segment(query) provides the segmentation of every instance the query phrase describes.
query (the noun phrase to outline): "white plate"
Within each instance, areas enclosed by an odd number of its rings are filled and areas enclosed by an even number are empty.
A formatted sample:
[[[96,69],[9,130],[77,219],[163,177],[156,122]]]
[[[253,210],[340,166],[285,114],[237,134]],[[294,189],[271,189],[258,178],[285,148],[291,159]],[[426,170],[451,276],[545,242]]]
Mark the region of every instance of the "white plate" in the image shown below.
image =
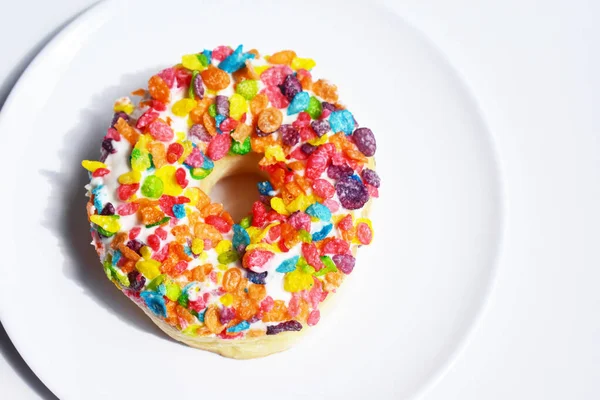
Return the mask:
[[[491,282],[501,234],[501,192],[493,148],[475,104],[443,57],[419,34],[390,12],[372,7],[332,3],[274,4],[258,2],[174,2],[146,1],[124,3],[111,0],[92,9],[69,26],[36,58],[15,88],[5,106],[0,121],[4,153],[0,163],[3,173],[1,208],[3,212],[0,314],[3,324],[28,364],[60,399],[203,397],[236,397],[268,399],[321,398],[406,398],[416,393],[442,371],[465,338],[483,304]],[[268,53],[287,47],[318,60],[314,75],[331,79],[340,87],[341,97],[362,124],[372,128],[378,139],[377,163],[383,184],[373,215],[376,232],[374,244],[359,253],[358,265],[338,297],[338,307],[294,349],[259,360],[235,361],[186,347],[167,339],[145,316],[107,281],[91,246],[85,214],[84,186],[87,178],[79,163],[83,158],[97,158],[100,140],[110,120],[113,100],[141,86],[154,71],[178,61],[181,55],[222,44],[240,43]]]

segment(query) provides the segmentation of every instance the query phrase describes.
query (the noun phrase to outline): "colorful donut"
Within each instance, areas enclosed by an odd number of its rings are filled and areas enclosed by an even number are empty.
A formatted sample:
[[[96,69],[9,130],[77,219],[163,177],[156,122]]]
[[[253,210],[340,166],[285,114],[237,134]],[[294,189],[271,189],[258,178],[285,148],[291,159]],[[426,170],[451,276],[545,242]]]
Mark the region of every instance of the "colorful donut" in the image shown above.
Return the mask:
[[[354,269],[356,248],[370,243],[374,234],[367,214],[372,198],[378,197],[379,177],[374,170],[375,138],[370,128],[359,127],[351,113],[338,102],[337,86],[321,79],[314,81],[310,71],[316,63],[287,49],[261,58],[256,50],[244,52],[241,45],[235,49],[225,46],[182,57],[182,62],[149,78],[148,89],[138,89],[131,94],[141,98],[136,106],[127,96],[116,101],[113,121],[102,141],[101,161],[82,161],[90,175],[88,212],[93,242],[108,278],[170,336],[189,345],[235,358],[250,358],[264,356],[288,348],[303,331],[319,322],[321,305]],[[241,170],[260,170],[269,178],[258,184],[259,194],[247,216],[236,222],[222,204],[211,202],[210,191],[219,180]]]

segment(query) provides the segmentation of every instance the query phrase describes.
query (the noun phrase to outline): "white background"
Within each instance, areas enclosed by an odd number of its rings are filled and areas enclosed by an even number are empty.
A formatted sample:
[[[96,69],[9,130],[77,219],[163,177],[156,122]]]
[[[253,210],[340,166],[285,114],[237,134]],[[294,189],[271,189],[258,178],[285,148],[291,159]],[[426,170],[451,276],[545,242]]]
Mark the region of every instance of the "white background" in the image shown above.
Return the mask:
[[[506,227],[502,254],[494,288],[485,311],[466,346],[437,384],[424,395],[425,399],[599,399],[600,395],[600,115],[598,111],[600,103],[600,1],[470,0],[407,0],[387,3],[404,18],[427,35],[447,57],[462,77],[480,106],[496,145],[507,198],[507,212],[522,225]],[[26,65],[53,33],[70,18],[93,2],[88,0],[66,0],[53,2],[33,0],[27,2],[0,2],[0,105]],[[22,361],[4,333],[0,330],[0,399],[18,399],[53,398]]]

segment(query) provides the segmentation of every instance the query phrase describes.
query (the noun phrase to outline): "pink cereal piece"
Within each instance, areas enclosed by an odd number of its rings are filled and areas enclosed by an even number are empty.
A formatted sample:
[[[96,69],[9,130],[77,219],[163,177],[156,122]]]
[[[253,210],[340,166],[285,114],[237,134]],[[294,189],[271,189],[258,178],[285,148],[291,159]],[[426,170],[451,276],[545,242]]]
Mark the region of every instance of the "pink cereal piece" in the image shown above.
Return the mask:
[[[150,108],[139,118],[136,124],[136,128],[141,130],[142,129],[143,129],[151,123],[155,121],[159,116],[158,112],[156,112],[152,109]]]
[[[307,324],[310,326],[314,326],[315,325],[319,322],[320,318],[320,311],[318,310],[313,310],[309,315],[307,320]]]
[[[337,212],[339,209],[339,203],[334,200],[330,199],[328,199],[323,202],[323,204],[333,213]]]
[[[188,157],[186,158],[185,163],[193,168],[201,168],[204,162],[204,158],[199,148],[198,147],[194,147]]]
[[[283,64],[279,64],[271,67],[261,73],[260,78],[263,83],[267,86],[271,86],[276,87],[282,84],[287,76],[293,73],[292,69],[287,65]]]
[[[228,46],[217,46],[212,52],[212,58],[219,61],[222,61],[227,57],[233,53],[233,49],[232,49]]]
[[[263,88],[260,93],[265,94],[268,98],[273,107],[281,109],[281,108],[285,108],[289,105],[289,101],[282,93],[280,89],[276,86],[268,86]]]
[[[117,214],[121,216],[126,216],[134,214],[138,209],[140,204],[136,203],[124,203],[117,206]]]
[[[271,296],[267,296],[260,304],[260,309],[264,312],[269,312],[274,306],[274,301],[272,297]]]
[[[370,197],[377,198],[379,197],[378,188],[375,187],[369,184],[365,184],[365,185],[370,196]]]
[[[163,70],[159,73],[158,74],[169,87],[172,87],[174,83],[175,77],[175,69],[172,67]]]
[[[107,131],[105,138],[110,139],[112,139],[116,141],[120,141],[121,139],[121,137],[117,130],[114,128],[109,128]]]
[[[167,236],[167,231],[165,231],[162,227],[158,227],[155,231],[155,234],[162,240],[166,240]]]
[[[174,137],[174,133],[171,127],[165,122],[159,119],[157,119],[148,125],[148,129],[152,137],[157,140],[165,142],[171,141]]]
[[[130,240],[134,240],[139,234],[141,230],[141,227],[135,227],[130,230],[129,235],[128,235]]]
[[[168,253],[169,247],[168,243],[164,245],[162,249],[161,249],[152,256],[152,260],[153,259],[162,263],[167,257]]]

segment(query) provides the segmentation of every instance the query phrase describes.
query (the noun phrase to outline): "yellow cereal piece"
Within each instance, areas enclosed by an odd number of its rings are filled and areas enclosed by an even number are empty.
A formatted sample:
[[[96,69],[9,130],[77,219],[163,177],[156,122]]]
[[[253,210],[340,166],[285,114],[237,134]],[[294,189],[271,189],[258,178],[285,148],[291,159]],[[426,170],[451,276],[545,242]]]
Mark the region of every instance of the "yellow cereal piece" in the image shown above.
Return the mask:
[[[191,206],[196,206],[198,202],[200,194],[200,189],[195,187],[187,187],[183,193],[184,196],[190,199],[190,203],[187,203]]]
[[[296,70],[300,69],[304,69],[309,70],[315,67],[316,66],[316,62],[312,59],[308,58],[302,58],[296,57],[292,60],[291,65],[292,69]]]
[[[152,259],[149,260],[141,259],[137,261],[135,266],[138,271],[143,274],[146,279],[151,280],[155,278],[160,275],[160,262]]]
[[[186,134],[183,132],[179,131],[175,133],[176,139],[176,141],[180,142],[180,143],[184,141],[186,138]]]
[[[286,161],[285,154],[281,146],[277,145],[271,145],[266,147],[265,152],[265,158],[269,163],[270,164],[281,161]]]
[[[123,174],[119,176],[118,181],[121,184],[130,184],[139,183],[141,179],[142,174],[138,171],[133,170],[131,171]]]
[[[215,250],[219,255],[233,249],[233,246],[231,241],[227,240],[222,240],[216,245]]]
[[[217,280],[217,284],[222,284],[223,274],[223,272],[219,271],[216,276]]]
[[[191,70],[196,70],[201,71],[205,69],[205,68],[202,64],[198,58],[196,54],[188,54],[182,56],[182,62],[181,62],[184,67]]]
[[[89,220],[100,227],[106,231],[112,233],[117,233],[120,229],[120,225],[118,221],[119,216],[111,215],[112,216],[100,215],[92,215]]]
[[[174,196],[179,196],[183,191],[183,190],[176,181],[175,174],[177,168],[173,165],[165,165],[157,170],[156,169],[155,175],[161,179],[164,185],[164,189],[163,194]]]
[[[277,197],[272,197],[270,203],[271,207],[278,213],[285,216],[290,215],[290,214],[286,208],[285,204],[281,198]]]
[[[227,293],[220,297],[220,303],[227,307],[233,304],[233,296],[231,293]]]
[[[313,139],[308,141],[308,143],[314,146],[318,146],[317,147],[328,142],[329,137],[328,135],[324,135],[319,138]]]
[[[203,324],[193,324],[189,325],[184,329],[182,331],[183,334],[189,336],[193,337],[198,335],[199,330]]]
[[[297,269],[291,272],[285,274],[284,281],[284,290],[291,292],[297,292],[310,289],[314,285],[314,280],[312,275],[303,271],[299,267]]]
[[[247,112],[248,106],[246,99],[241,95],[236,93],[231,96],[229,100],[230,104],[230,117],[234,119],[239,120],[243,114]]]
[[[253,243],[255,244],[251,244],[246,247],[246,251],[249,251],[255,249],[260,249],[270,251],[276,253],[282,252],[281,251],[277,245],[266,243]]]
[[[314,195],[305,195],[301,194],[286,206],[287,210],[291,213],[298,211],[304,211],[312,204],[316,202]]]
[[[253,66],[256,73],[260,75],[260,74],[272,66],[268,65],[264,65],[262,66]],[[265,59],[267,58],[266,56]]]
[[[132,113],[134,109],[134,105],[128,97],[124,97],[119,99],[114,103],[114,104],[113,108],[114,112],[124,112],[128,115]]]
[[[107,165],[103,163],[98,161],[84,160],[83,160],[81,164],[85,169],[93,173],[94,172],[98,169],[101,168],[107,168]]]
[[[178,161],[179,163],[183,163],[187,158],[189,156],[193,149],[193,145],[191,141],[185,140],[180,142],[184,148],[184,150],[181,157],[180,157]]]
[[[262,231],[258,228],[253,226],[251,226],[246,229],[246,230],[250,238],[251,243],[256,243],[255,238],[259,236],[261,232]]]
[[[198,238],[194,238],[192,241],[191,250],[193,254],[198,255],[202,253],[204,249],[204,242],[203,240]]]
[[[222,264],[218,264],[217,267],[218,269],[222,271],[226,271],[229,267],[226,265]]]
[[[173,114],[180,117],[184,117],[188,115],[192,109],[194,109],[197,105],[196,100],[188,98],[182,98],[173,105],[171,110]]]
[[[280,224],[280,222],[275,222],[271,223],[265,227],[259,235],[255,237],[256,243],[257,243],[261,242],[267,235],[270,229],[275,226]]]
[[[147,246],[143,246],[140,250],[140,252],[143,258],[147,260],[148,260],[151,258],[152,254],[151,248]]]

